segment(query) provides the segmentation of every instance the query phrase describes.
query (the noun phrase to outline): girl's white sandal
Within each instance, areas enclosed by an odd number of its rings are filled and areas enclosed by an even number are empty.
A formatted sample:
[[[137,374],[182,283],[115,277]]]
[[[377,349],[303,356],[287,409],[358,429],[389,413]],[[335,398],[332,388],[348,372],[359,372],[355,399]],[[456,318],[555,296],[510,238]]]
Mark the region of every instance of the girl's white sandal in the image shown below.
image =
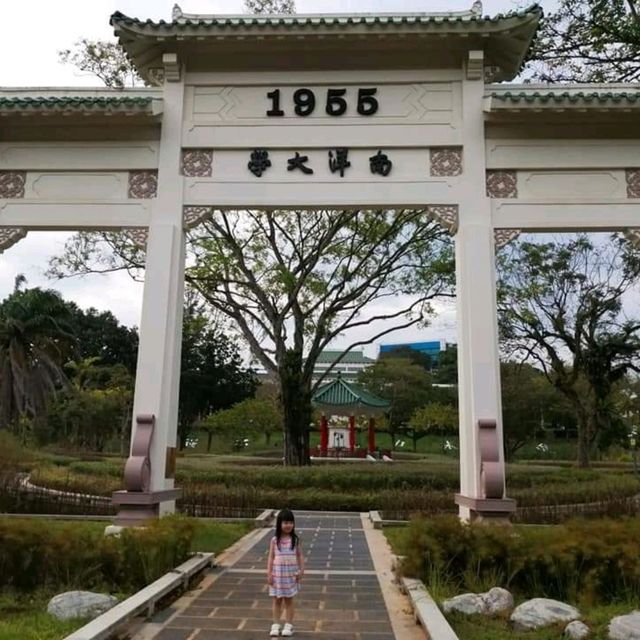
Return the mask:
[[[289,637],[289,636],[293,636],[293,628],[292,624],[288,623],[285,623],[281,635]]]
[[[271,627],[270,633],[270,637],[276,637],[280,636],[280,625],[276,623],[273,623]]]

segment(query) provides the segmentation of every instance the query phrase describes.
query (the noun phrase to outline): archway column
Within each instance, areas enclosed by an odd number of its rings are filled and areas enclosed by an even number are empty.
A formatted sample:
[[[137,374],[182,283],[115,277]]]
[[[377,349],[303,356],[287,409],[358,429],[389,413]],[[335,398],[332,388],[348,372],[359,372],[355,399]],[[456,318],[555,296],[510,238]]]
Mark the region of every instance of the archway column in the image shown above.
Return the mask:
[[[494,256],[494,234],[488,217],[478,216],[466,221],[462,210],[461,219],[455,239],[457,301],[460,464],[461,490],[455,499],[460,509],[460,517],[465,520],[504,518],[515,509],[515,502],[505,497],[505,467],[503,441],[496,297],[496,278]]]
[[[158,173],[158,192],[153,201],[146,251],[145,278],[134,399],[131,454],[125,466],[125,485],[128,491],[114,493],[114,502],[121,506],[115,524],[138,524],[144,520],[175,511],[175,499],[181,494],[174,487],[184,291],[185,237],[183,226],[183,181],[180,171],[181,137],[184,97],[184,81],[165,82],[163,95],[165,107],[162,126]],[[147,428],[153,415],[152,429]]]
[[[328,451],[328,442],[329,438],[328,429],[328,421],[326,415],[322,413],[320,424],[320,445],[321,455],[326,456]]]

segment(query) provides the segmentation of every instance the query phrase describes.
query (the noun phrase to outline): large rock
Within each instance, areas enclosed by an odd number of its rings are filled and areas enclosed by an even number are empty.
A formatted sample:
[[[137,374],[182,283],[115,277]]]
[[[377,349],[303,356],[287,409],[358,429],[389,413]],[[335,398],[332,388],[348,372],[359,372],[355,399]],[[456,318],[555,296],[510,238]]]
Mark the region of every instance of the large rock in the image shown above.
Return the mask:
[[[109,610],[118,603],[118,599],[113,596],[85,591],[71,591],[55,595],[49,602],[47,608],[48,613],[61,620],[77,618],[94,618]]]
[[[586,638],[590,635],[590,630],[587,625],[580,621],[574,621],[569,623],[565,629],[564,635],[572,640],[582,640]]]
[[[569,622],[578,619],[580,615],[579,611],[575,608],[567,604],[555,600],[543,598],[534,598],[519,605],[514,611],[510,618],[516,630],[530,630],[539,628],[560,622]]]
[[[486,608],[486,604],[481,595],[469,593],[456,596],[443,602],[443,609],[446,614],[454,611],[469,615],[474,614],[480,614],[485,613]]]
[[[491,615],[512,610],[514,605],[514,600],[512,595],[507,589],[496,587],[489,591],[480,595],[485,604],[485,613]]]
[[[635,611],[630,614],[616,617],[612,619],[609,625],[609,640],[640,640],[640,611]]]

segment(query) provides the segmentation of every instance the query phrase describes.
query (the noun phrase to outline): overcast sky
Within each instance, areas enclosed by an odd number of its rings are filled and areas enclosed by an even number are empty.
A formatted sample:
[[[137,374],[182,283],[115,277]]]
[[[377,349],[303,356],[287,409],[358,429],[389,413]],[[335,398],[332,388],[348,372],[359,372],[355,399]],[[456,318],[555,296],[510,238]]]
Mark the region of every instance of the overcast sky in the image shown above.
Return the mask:
[[[108,18],[116,10],[134,17],[170,20],[173,0],[12,0],[2,2],[2,19],[0,23],[0,87],[93,86],[100,84],[93,77],[80,75],[72,67],[59,64],[57,51],[70,47],[80,38],[111,39],[113,35]],[[60,251],[68,234],[32,232],[26,238],[0,256],[0,300],[12,290],[15,277],[18,273],[26,274],[30,286],[56,287],[66,298],[74,300],[82,307],[92,306],[102,310],[110,310],[126,325],[139,325],[143,285],[135,283],[125,274],[76,278],[60,282],[51,282],[44,277],[48,257]],[[473,0],[296,0],[298,13],[337,12],[417,12],[468,9]],[[442,311],[431,327],[419,332],[400,333],[388,341],[444,339],[455,342],[455,315],[452,308]],[[185,13],[243,13],[243,0],[184,0],[178,3]],[[484,13],[490,15],[515,9],[530,4],[513,0],[484,0]],[[554,8],[555,0],[544,0],[540,3],[546,9]]]

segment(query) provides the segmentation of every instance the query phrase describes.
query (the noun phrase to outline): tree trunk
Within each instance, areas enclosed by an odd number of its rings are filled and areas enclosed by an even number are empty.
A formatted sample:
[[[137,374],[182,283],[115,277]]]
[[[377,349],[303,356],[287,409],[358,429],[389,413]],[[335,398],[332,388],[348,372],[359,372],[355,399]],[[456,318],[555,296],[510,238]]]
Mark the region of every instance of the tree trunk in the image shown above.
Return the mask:
[[[590,465],[589,450],[590,443],[589,442],[589,416],[583,412],[579,412],[577,416],[578,445],[577,449],[577,463],[579,468],[588,468]]]
[[[310,381],[303,380],[302,373],[302,354],[294,350],[287,350],[284,358],[279,368],[280,380],[280,394],[284,420],[284,458],[286,466],[304,466],[310,464],[309,451],[309,427],[312,416]]]
[[[413,431],[412,431],[413,451],[414,453],[417,452],[417,445],[418,439],[419,439],[415,430]]]
[[[210,453],[212,442],[213,432],[209,431],[208,434],[207,449],[207,453]]]

